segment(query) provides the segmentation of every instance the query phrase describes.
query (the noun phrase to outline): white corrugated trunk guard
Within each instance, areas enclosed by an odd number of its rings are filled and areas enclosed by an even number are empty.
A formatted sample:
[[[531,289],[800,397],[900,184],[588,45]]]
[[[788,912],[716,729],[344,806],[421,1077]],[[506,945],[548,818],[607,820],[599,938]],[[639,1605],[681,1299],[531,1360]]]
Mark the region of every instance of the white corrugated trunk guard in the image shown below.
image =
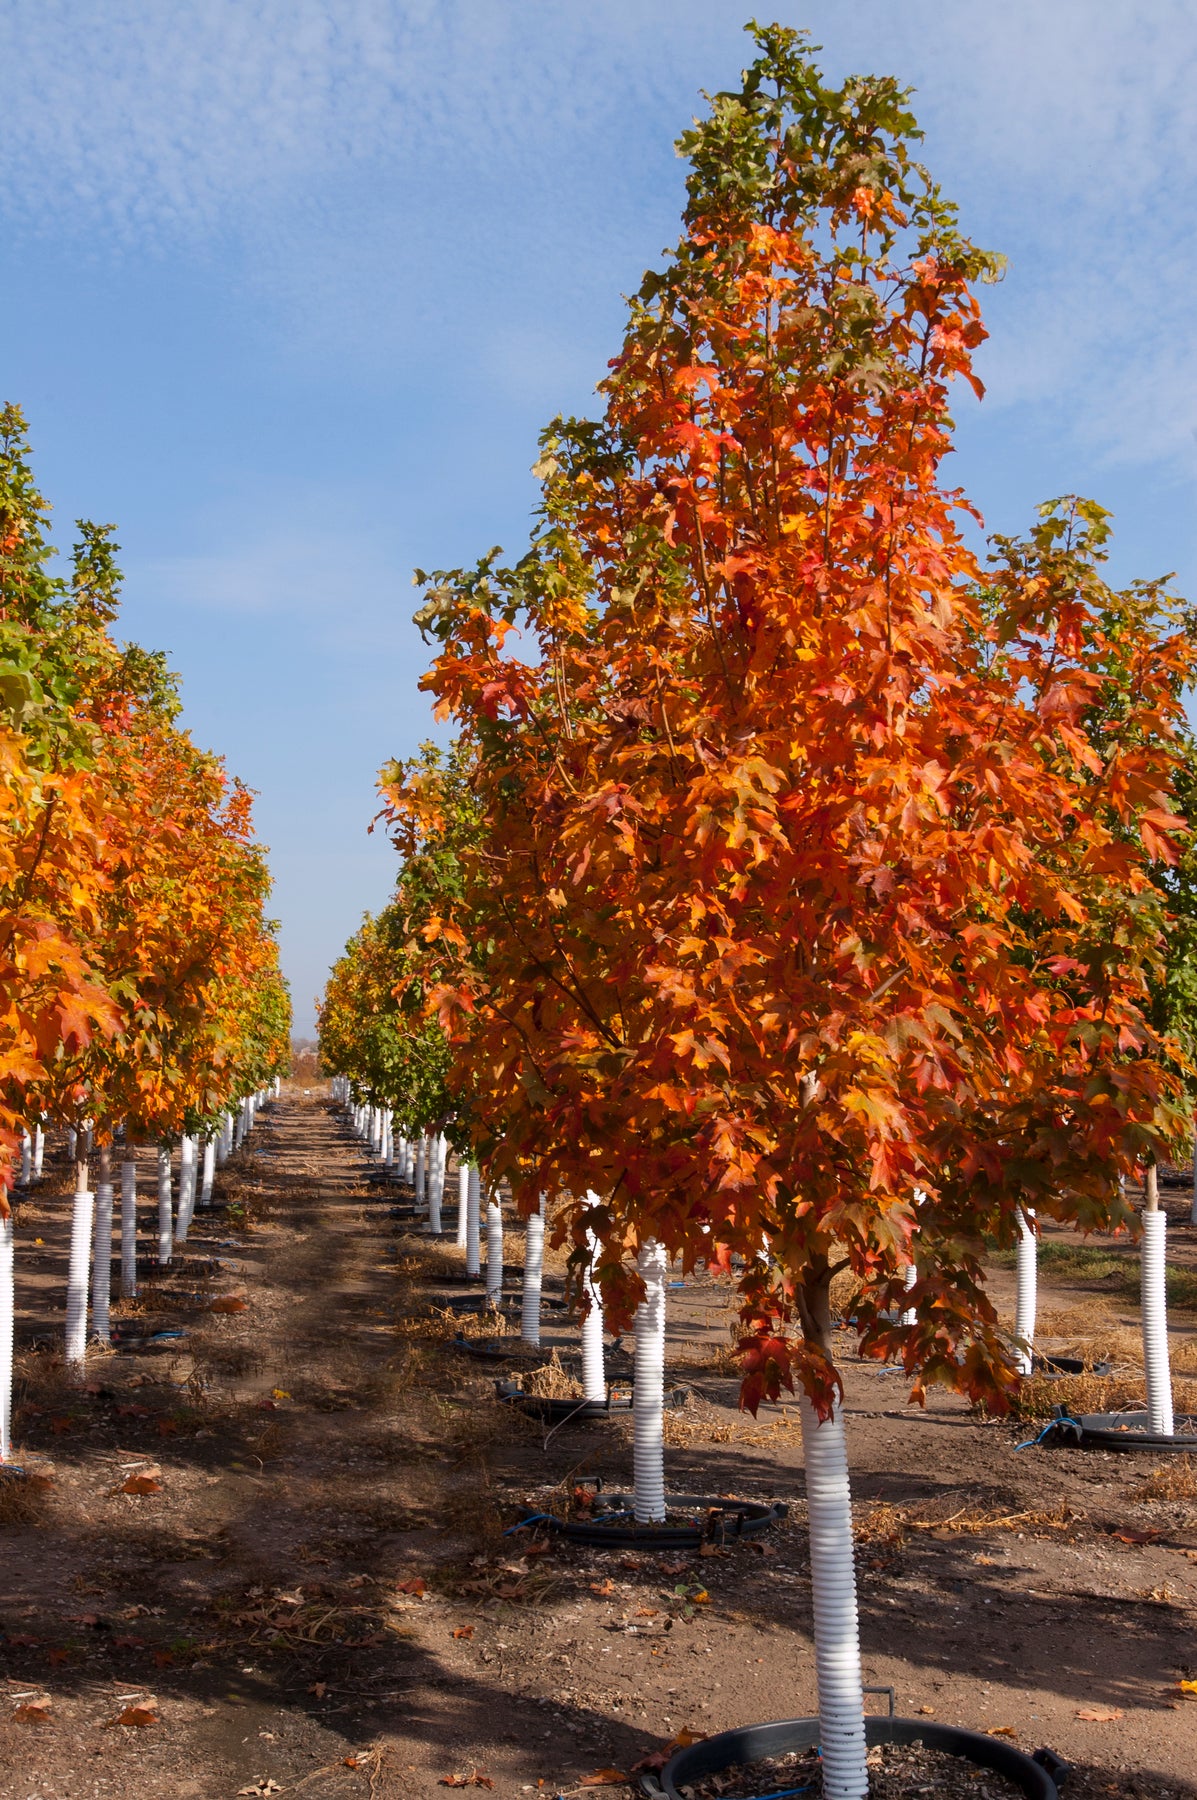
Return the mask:
[[[904,1286],[907,1291],[912,1290],[918,1279],[916,1263],[912,1262],[907,1264],[904,1273]],[[916,1325],[918,1316],[917,1309],[908,1306],[901,1314],[900,1323],[908,1329]]]
[[[197,1162],[196,1158],[197,1142],[194,1136],[185,1133],[180,1140],[180,1164],[174,1240],[176,1245],[184,1244],[187,1238],[194,1208],[196,1190]]]
[[[487,1197],[487,1254],[486,1295],[488,1306],[497,1311],[502,1301],[504,1244],[501,1203],[496,1193],[492,1190]]]
[[[445,1177],[446,1141],[441,1134],[431,1140],[431,1167],[428,1182],[428,1214],[427,1229],[430,1233],[439,1235],[442,1228],[441,1214]]]
[[[466,1249],[466,1275],[475,1276],[481,1274],[480,1253],[480,1174],[476,1164],[470,1164],[468,1178]]]
[[[10,1213],[0,1220],[0,1463],[9,1462],[11,1455],[11,1425],[14,1329],[14,1250],[12,1217]]]
[[[134,1298],[137,1292],[136,1271],[136,1228],[137,1180],[136,1161],[129,1159],[122,1162],[121,1169],[121,1275],[120,1292],[122,1298]]]
[[[205,1138],[204,1145],[200,1189],[198,1203],[203,1210],[211,1207],[215,1172],[216,1142],[214,1136],[209,1135]]]
[[[586,1234],[589,1259],[582,1278],[583,1300],[589,1303],[581,1324],[582,1378],[584,1400],[604,1403],[607,1398],[603,1339],[604,1321],[600,1294],[590,1278],[597,1252],[597,1240],[589,1229]],[[598,1196],[591,1191],[586,1197],[591,1204],[598,1204]]]
[[[854,1561],[851,1502],[843,1416],[838,1404],[829,1419],[821,1423],[806,1393],[800,1399],[810,1543],[816,1669],[819,1704],[823,1789],[827,1800],[864,1800],[868,1793],[862,1677]]]
[[[1037,1298],[1037,1235],[1033,1225],[1034,1213],[1019,1207],[1018,1216],[1019,1236],[1016,1257],[1016,1301],[1015,1336],[1017,1340],[1016,1361],[1020,1373],[1025,1377],[1031,1375],[1033,1364],[1033,1348],[1036,1326]]]
[[[172,1195],[171,1152],[168,1146],[159,1146],[157,1153],[158,1235],[158,1266],[167,1266],[172,1258]]]
[[[87,1186],[87,1165],[80,1161],[77,1165],[77,1184],[73,1202],[67,1286],[65,1356],[68,1367],[75,1375],[81,1374],[84,1365],[87,1337],[88,1280],[90,1265],[93,1220],[94,1194]]]
[[[104,1342],[110,1338],[110,1307],[113,1217],[113,1187],[111,1181],[110,1151],[105,1147],[100,1150],[98,1179],[95,1190],[94,1241],[92,1276],[92,1333]]]
[[[42,1178],[44,1161],[45,1139],[45,1131],[43,1126],[40,1122],[35,1128],[34,1137],[33,1160],[33,1178],[36,1182]]]
[[[458,1209],[456,1239],[456,1247],[465,1248],[467,1243],[468,1194],[470,1174],[469,1166],[464,1160],[459,1162],[458,1177]]]
[[[545,1234],[544,1199],[542,1194],[536,1211],[528,1217],[526,1224],[523,1289],[521,1312],[521,1340],[532,1345],[540,1345],[540,1331],[544,1241]]]
[[[1158,1175],[1154,1164],[1146,1172],[1145,1186],[1146,1202],[1142,1217],[1143,1235],[1141,1257],[1141,1315],[1146,1385],[1146,1401],[1149,1431],[1157,1435],[1174,1436],[1174,1421],[1167,1326],[1166,1265],[1166,1216],[1158,1204]]]
[[[667,1258],[664,1246],[656,1240],[648,1240],[639,1248],[638,1271],[645,1287],[645,1297],[636,1310],[634,1321],[635,1362],[634,1367],[633,1412],[634,1515],[637,1523],[663,1522],[666,1517],[663,1444],[665,1333]]]

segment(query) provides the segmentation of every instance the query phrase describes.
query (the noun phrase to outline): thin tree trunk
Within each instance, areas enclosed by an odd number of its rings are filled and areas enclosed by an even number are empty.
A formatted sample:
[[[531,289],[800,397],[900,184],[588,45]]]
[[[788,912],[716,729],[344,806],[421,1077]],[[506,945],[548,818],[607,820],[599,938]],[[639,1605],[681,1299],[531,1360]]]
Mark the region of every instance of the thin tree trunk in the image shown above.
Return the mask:
[[[6,1210],[0,1221],[0,1463],[7,1463],[11,1458],[11,1434],[14,1332],[14,1252],[12,1213]]]
[[[588,1304],[581,1325],[582,1375],[583,1396],[585,1400],[605,1403],[607,1395],[603,1338],[604,1322],[601,1296],[590,1278],[597,1250],[597,1241],[592,1232],[587,1231],[589,1260],[582,1277],[583,1301]],[[587,1199],[597,1204],[598,1195],[588,1194]]]
[[[160,1268],[170,1264],[173,1252],[171,1152],[169,1146],[159,1146],[157,1154],[158,1198],[158,1261]]]
[[[136,1266],[137,1180],[136,1162],[130,1153],[121,1164],[121,1298],[135,1298],[137,1291]],[[132,1152],[133,1146],[126,1144],[127,1151]]]
[[[502,1302],[503,1268],[503,1222],[500,1200],[493,1191],[488,1197],[487,1210],[487,1262],[486,1297],[488,1306],[497,1312]]]
[[[1037,1311],[1037,1255],[1038,1241],[1033,1212],[1020,1208],[1018,1214],[1019,1237],[1016,1255],[1016,1305],[1015,1336],[1018,1341],[1016,1356],[1020,1373],[1026,1378],[1032,1373]]]
[[[476,1163],[469,1166],[467,1205],[466,1275],[475,1277],[481,1273],[480,1254],[480,1174]]]
[[[526,1224],[523,1289],[521,1312],[521,1340],[528,1344],[539,1345],[540,1334],[545,1226],[545,1204],[543,1194],[539,1201],[537,1211],[528,1217]]]

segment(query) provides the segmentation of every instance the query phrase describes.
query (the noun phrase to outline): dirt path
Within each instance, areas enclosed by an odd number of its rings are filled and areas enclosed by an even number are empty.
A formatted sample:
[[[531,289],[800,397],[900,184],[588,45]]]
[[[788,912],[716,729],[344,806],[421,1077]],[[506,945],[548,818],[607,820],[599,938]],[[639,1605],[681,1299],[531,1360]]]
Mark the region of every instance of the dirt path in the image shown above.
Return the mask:
[[[767,1406],[756,1423],[738,1414],[726,1357],[727,1293],[706,1281],[671,1290],[671,1362],[696,1397],[669,1421],[669,1479],[675,1492],[773,1495],[791,1502],[791,1521],[761,1546],[706,1556],[603,1556],[504,1533],[524,1504],[559,1507],[580,1479],[628,1480],[631,1448],[619,1422],[546,1431],[495,1404],[489,1372],[453,1348],[444,1300],[461,1289],[459,1256],[392,1221],[362,1154],[317,1096],[285,1095],[222,1179],[223,1208],[197,1219],[187,1257],[164,1281],[150,1279],[130,1323],[185,1330],[163,1350],[92,1355],[83,1394],[65,1384],[57,1357],[68,1196],[40,1195],[19,1220],[21,1364],[17,1437],[31,1481],[0,1484],[0,1800],[158,1800],[158,1796],[435,1796],[477,1773],[498,1796],[568,1792],[598,1768],[625,1770],[670,1735],[810,1712],[814,1699],[799,1433],[793,1410]],[[1149,1482],[1142,1459],[1013,1448],[1031,1431],[977,1421],[952,1399],[908,1410],[901,1378],[847,1362],[847,1390],[861,1542],[862,1626],[869,1682],[895,1687],[900,1711],[1017,1734],[1087,1765],[1068,1796],[1197,1797],[1197,1704],[1179,1698],[1179,1677],[1197,1678],[1197,1501]],[[554,1321],[546,1333],[568,1352],[574,1329]],[[509,1262],[520,1262],[520,1230],[509,1226]]]

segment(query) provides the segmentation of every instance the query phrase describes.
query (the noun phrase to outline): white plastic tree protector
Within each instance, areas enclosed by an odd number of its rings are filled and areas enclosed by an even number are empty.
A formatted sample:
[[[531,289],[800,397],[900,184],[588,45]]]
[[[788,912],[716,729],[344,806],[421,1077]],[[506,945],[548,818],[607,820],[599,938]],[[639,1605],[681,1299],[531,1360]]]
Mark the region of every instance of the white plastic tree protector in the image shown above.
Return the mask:
[[[526,1222],[523,1289],[521,1312],[521,1340],[528,1344],[539,1345],[540,1331],[545,1227],[544,1210],[544,1198],[542,1194],[536,1212],[530,1215]]]
[[[809,1525],[815,1648],[824,1792],[828,1800],[864,1800],[868,1793],[862,1680],[847,1453],[843,1417],[838,1403],[830,1418],[821,1423],[808,1396],[803,1392],[800,1401]]]
[[[456,1247],[465,1248],[467,1244],[468,1220],[468,1200],[470,1173],[470,1166],[461,1159],[458,1170],[458,1207],[456,1240]]]
[[[1197,1131],[1195,1131],[1193,1146],[1193,1188],[1190,1219],[1190,1223],[1197,1224]]]
[[[409,1137],[404,1140],[404,1155],[403,1178],[405,1183],[414,1187],[416,1167],[416,1149],[414,1139]]]
[[[445,1177],[445,1139],[439,1136],[431,1141],[431,1167],[428,1183],[428,1214],[427,1229],[430,1233],[439,1235],[442,1228],[441,1212]]]
[[[68,1159],[73,1162],[76,1158],[77,1146],[77,1131],[72,1127],[67,1129],[67,1143]]]
[[[11,1455],[11,1427],[14,1327],[14,1247],[12,1218],[10,1213],[0,1220],[0,1463],[9,1462]]]
[[[158,1266],[165,1266],[170,1263],[172,1256],[172,1202],[171,1153],[168,1146],[160,1146],[157,1153],[158,1199]]]
[[[92,1269],[92,1333],[104,1342],[110,1337],[110,1310],[113,1214],[113,1185],[107,1177],[110,1172],[108,1154],[102,1150],[100,1174],[95,1190],[94,1227],[94,1247]]]
[[[381,1153],[384,1164],[389,1168],[393,1161],[393,1116],[391,1108],[385,1108],[383,1114],[383,1124]]]
[[[32,1137],[28,1130],[23,1130],[21,1140],[20,1185],[27,1187],[32,1181],[33,1149]]]
[[[180,1158],[179,1181],[175,1228],[175,1243],[180,1245],[186,1242],[193,1213],[196,1193],[197,1161],[196,1156],[197,1142],[194,1136],[185,1133],[180,1140]]]
[[[503,1223],[500,1199],[493,1191],[488,1195],[487,1210],[487,1255],[486,1296],[488,1305],[497,1310],[502,1300],[503,1270]]]
[[[65,1356],[68,1366],[76,1373],[82,1372],[86,1351],[88,1286],[93,1224],[94,1194],[89,1188],[79,1187],[74,1194],[68,1269],[65,1346]]]
[[[136,1162],[130,1159],[122,1162],[121,1169],[121,1277],[120,1290],[122,1298],[134,1298],[137,1292],[136,1271],[136,1224],[137,1178]]]
[[[591,1279],[591,1273],[597,1252],[597,1241],[592,1233],[587,1231],[589,1260],[582,1277],[582,1297],[588,1304],[581,1327],[582,1375],[583,1396],[585,1400],[603,1403],[607,1398],[603,1339],[604,1321],[601,1298]],[[593,1203],[598,1203],[598,1196],[588,1192],[587,1199]]]
[[[477,1276],[481,1273],[480,1256],[480,1175],[477,1165],[471,1163],[468,1174],[466,1252],[466,1275]]]
[[[198,1203],[201,1208],[211,1207],[215,1170],[216,1140],[210,1135],[205,1138],[202,1165],[200,1190]]]
[[[637,1523],[663,1522],[666,1517],[664,1474],[664,1379],[667,1258],[664,1246],[656,1240],[648,1240],[639,1248],[638,1271],[645,1286],[645,1297],[636,1310],[634,1321],[635,1352],[633,1406],[634,1515]]]
[[[40,1122],[35,1126],[33,1153],[33,1178],[36,1182],[42,1178],[44,1161],[45,1139],[45,1133],[44,1126]]]
[[[1148,1429],[1154,1434],[1168,1436],[1175,1434],[1167,1327],[1166,1274],[1166,1215],[1157,1208],[1149,1207],[1142,1215],[1143,1233],[1141,1263],[1141,1312],[1147,1399]]]
[[[916,1264],[912,1262],[906,1265],[904,1272],[904,1285],[907,1291],[911,1290],[916,1284],[918,1277]],[[917,1322],[917,1309],[909,1307],[902,1312],[900,1322],[905,1328],[912,1328]]]
[[[232,1146],[233,1151],[239,1150],[244,1141],[246,1125],[246,1116],[244,1102],[238,1105],[234,1123]]]
[[[1015,1336],[1018,1341],[1016,1359],[1020,1374],[1027,1377],[1032,1373],[1037,1304],[1037,1236],[1033,1224],[1034,1214],[1020,1208],[1018,1216],[1019,1236],[1016,1261],[1016,1303]]]
[[[426,1187],[426,1134],[420,1133],[417,1143],[414,1178],[414,1196],[417,1207],[425,1203]]]
[[[376,1154],[381,1154],[383,1147],[385,1126],[384,1121],[384,1112],[382,1106],[374,1106],[373,1111],[371,1146]]]

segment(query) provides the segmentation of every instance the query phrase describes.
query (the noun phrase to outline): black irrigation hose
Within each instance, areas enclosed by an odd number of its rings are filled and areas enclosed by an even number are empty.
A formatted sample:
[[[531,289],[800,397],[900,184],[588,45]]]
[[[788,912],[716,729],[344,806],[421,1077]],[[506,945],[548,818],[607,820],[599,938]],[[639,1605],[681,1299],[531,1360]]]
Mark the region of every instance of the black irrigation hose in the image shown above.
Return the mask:
[[[1033,1360],[1033,1373],[1042,1376],[1069,1376],[1089,1374],[1099,1378],[1108,1377],[1112,1371],[1112,1364],[1107,1360],[1088,1365],[1082,1359],[1049,1355],[1034,1355]]]
[[[719,1497],[681,1495],[665,1497],[668,1511],[693,1515],[678,1523],[639,1524],[634,1520],[632,1496],[620,1493],[603,1494],[604,1511],[590,1519],[562,1520],[553,1515],[530,1514],[520,1521],[522,1527],[542,1522],[571,1542],[590,1547],[646,1550],[696,1548],[706,1542],[719,1544],[756,1538],[789,1515],[786,1502],[758,1502]]]
[[[1174,1436],[1152,1433],[1148,1428],[1147,1412],[1101,1413],[1074,1415],[1063,1405],[1053,1409],[1054,1417],[1041,1436],[1049,1443],[1126,1452],[1149,1450],[1153,1453],[1197,1453],[1197,1415],[1178,1415],[1175,1421],[1176,1429]]]
[[[1061,1786],[1070,1766],[1050,1750],[1042,1749],[1028,1755],[1002,1739],[921,1719],[880,1716],[865,1719],[867,1744],[922,1744],[929,1750],[941,1751],[1007,1777],[1028,1800],[1059,1800]],[[820,1743],[820,1721],[807,1718],[769,1723],[720,1733],[677,1751],[659,1774],[647,1773],[641,1777],[641,1791],[650,1800],[680,1800],[680,1789],[707,1775],[808,1749]]]

